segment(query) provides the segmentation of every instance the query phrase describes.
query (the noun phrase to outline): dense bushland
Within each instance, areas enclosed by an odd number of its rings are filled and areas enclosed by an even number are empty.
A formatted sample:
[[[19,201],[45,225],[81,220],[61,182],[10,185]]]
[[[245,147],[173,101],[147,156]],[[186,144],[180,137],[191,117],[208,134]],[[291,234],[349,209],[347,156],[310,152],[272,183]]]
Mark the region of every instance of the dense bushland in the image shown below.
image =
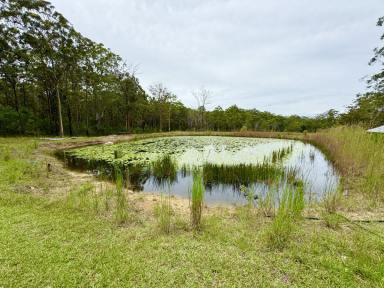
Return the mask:
[[[205,110],[210,93],[204,88],[192,93],[197,100],[197,109],[187,108],[178,100],[176,95],[160,83],[152,85],[147,92],[142,88],[136,75],[137,69],[126,64],[121,57],[108,49],[104,45],[82,36],[48,1],[34,0],[29,1],[7,0],[0,0],[0,135],[20,134],[39,135],[98,135],[122,132],[140,132],[182,130],[204,130],[227,131],[239,130],[274,131],[313,131],[339,124],[354,124],[358,123],[370,126],[382,124],[384,120],[380,109],[384,106],[384,96],[381,84],[383,73],[376,74],[369,82],[373,92],[359,96],[347,113],[340,114],[334,109],[316,117],[283,116],[252,109],[242,109],[234,105],[224,110],[219,106],[210,111]],[[380,62],[383,50],[378,48],[371,63]]]

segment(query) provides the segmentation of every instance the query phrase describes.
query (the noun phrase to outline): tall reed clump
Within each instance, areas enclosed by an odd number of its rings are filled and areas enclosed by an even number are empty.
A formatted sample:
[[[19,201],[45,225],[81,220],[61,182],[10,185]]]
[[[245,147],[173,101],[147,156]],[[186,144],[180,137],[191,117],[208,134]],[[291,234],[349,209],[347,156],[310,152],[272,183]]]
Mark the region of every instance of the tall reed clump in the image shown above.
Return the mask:
[[[287,244],[295,227],[294,223],[301,219],[301,215],[305,205],[304,200],[304,189],[302,184],[294,188],[286,188],[283,192],[282,196],[279,202],[279,206],[275,216],[271,225],[268,229],[266,234],[267,238],[267,243],[270,247],[280,249],[284,248]]]
[[[157,219],[157,224],[160,231],[168,235],[171,231],[171,227],[172,217],[173,211],[171,205],[170,197],[162,194],[160,198],[160,202],[155,206],[155,215]]]
[[[201,222],[203,206],[204,197],[205,189],[203,181],[203,177],[201,171],[194,171],[193,176],[193,183],[191,193],[191,223],[192,227],[195,231],[200,230],[201,226]]]
[[[293,145],[288,146],[290,147],[283,148],[272,152],[271,160],[273,164],[274,163],[278,162],[282,160],[290,154],[293,150]]]
[[[156,205],[155,210],[155,215],[157,218],[158,226],[163,233],[169,234],[171,230],[172,218],[173,212],[171,204],[170,189],[170,184],[177,179],[177,164],[171,155],[167,154],[152,162],[151,171],[155,181],[160,186],[166,186],[168,191],[168,196],[161,195],[160,203]]]
[[[369,197],[375,205],[380,201],[384,201],[384,135],[376,133],[369,133],[363,128],[356,126],[350,127],[338,127],[310,135],[307,139],[322,148],[337,167],[341,173],[344,179],[344,188],[350,192],[357,192]]]
[[[334,191],[333,190],[329,190],[325,192],[322,200],[322,203],[324,210],[322,213],[322,218],[326,226],[329,228],[335,229],[339,227],[339,224],[343,222],[343,218],[339,215],[337,213],[337,208],[339,207],[341,199],[341,191],[342,190],[338,189]],[[338,186],[341,187],[343,186]]]
[[[151,163],[153,164],[151,166],[152,170],[152,174],[154,177],[155,181],[159,184],[163,184],[170,183],[174,182],[177,178],[177,166],[176,162],[171,155],[167,154]]]
[[[115,215],[115,219],[118,224],[123,224],[128,220],[129,216],[127,204],[127,200],[123,190],[124,184],[122,171],[119,169],[115,169],[116,192],[116,202]]]
[[[341,198],[341,192],[339,189],[335,191],[326,191],[324,194],[322,201],[322,203],[326,213],[333,214],[337,212],[337,209],[340,204]]]
[[[216,186],[222,184],[228,184],[240,188],[241,185],[249,186],[251,184],[257,182],[275,182],[275,180],[280,178],[284,174],[284,170],[281,168],[266,162],[258,164],[245,164],[229,165],[221,164],[205,163],[203,166],[203,170],[204,182],[208,187],[212,186]]]
[[[259,198],[257,204],[258,209],[259,213],[266,217],[271,217],[275,215],[276,205],[276,201],[278,193],[279,186],[277,185],[271,185],[264,196]]]

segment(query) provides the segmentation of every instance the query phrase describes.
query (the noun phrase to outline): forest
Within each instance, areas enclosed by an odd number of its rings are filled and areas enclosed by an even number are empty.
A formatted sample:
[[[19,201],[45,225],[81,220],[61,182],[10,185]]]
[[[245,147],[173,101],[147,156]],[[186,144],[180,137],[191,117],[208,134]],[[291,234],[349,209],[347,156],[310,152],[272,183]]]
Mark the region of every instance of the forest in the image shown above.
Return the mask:
[[[284,116],[254,109],[243,109],[234,104],[225,110],[219,106],[210,111],[206,108],[211,92],[204,88],[197,89],[191,96],[196,99],[196,108],[187,107],[163,83],[155,83],[146,92],[141,85],[134,67],[103,45],[85,37],[74,28],[68,20],[47,1],[9,0],[0,0],[0,135],[104,135],[114,133],[134,133],[164,131],[191,130],[236,131],[234,130],[250,131],[313,132],[339,124],[345,125],[358,124],[368,127],[378,126],[384,122],[382,110],[384,106],[384,70],[369,78],[368,85],[371,91],[357,96],[356,100],[342,114],[332,109],[314,117],[305,117],[296,115]],[[370,64],[383,61],[384,48],[377,48]],[[376,24],[383,26],[383,17]]]

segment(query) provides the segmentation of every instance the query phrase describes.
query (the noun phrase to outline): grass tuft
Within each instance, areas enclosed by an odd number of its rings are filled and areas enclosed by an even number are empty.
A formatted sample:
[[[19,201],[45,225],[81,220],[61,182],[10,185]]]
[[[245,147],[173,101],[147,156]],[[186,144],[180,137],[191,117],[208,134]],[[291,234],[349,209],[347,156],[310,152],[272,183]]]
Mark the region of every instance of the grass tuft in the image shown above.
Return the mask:
[[[193,176],[193,183],[191,193],[191,223],[192,227],[196,232],[196,230],[200,230],[201,226],[201,222],[203,205],[205,189],[203,182],[202,172],[198,171],[194,171]]]
[[[155,214],[157,221],[157,225],[159,229],[162,233],[169,234],[171,231],[171,225],[173,212],[172,207],[170,201],[170,197],[162,194],[160,198],[160,202],[155,206]]]
[[[290,239],[295,226],[301,218],[301,215],[304,208],[304,191],[303,186],[298,186],[293,189],[288,188],[283,191],[283,195],[279,202],[279,206],[276,214],[271,225],[268,229],[266,235],[268,246],[272,247],[270,248],[282,249],[286,247]]]
[[[116,175],[115,179],[116,183],[116,200],[115,219],[117,223],[117,224],[121,225],[127,222],[129,218],[128,208],[126,196],[125,196],[123,188],[124,184],[123,175],[121,171],[122,170],[116,169]]]

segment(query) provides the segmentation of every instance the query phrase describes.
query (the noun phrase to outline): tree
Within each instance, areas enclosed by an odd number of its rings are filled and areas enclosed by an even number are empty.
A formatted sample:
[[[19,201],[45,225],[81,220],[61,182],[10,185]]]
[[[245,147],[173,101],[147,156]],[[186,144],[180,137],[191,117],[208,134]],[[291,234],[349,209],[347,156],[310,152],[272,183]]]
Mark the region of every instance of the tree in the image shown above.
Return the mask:
[[[171,126],[170,121],[171,123],[171,106],[172,102],[176,101],[176,96],[172,93],[161,83],[158,83],[151,86],[150,86],[149,90],[153,98],[159,109],[159,131],[162,131],[164,123],[163,123],[165,118],[168,117],[168,130],[170,130]]]
[[[368,80],[368,84],[370,88],[373,88],[373,90],[384,93],[384,65],[383,67],[384,61],[384,32],[380,38],[380,39],[383,43],[383,47],[378,47],[374,49],[374,55],[370,61],[369,64],[371,65],[377,63],[381,64],[381,68],[379,72],[375,74]],[[384,26],[384,17],[380,17],[377,22],[377,26],[382,27]]]
[[[209,104],[211,93],[210,91],[203,87],[201,87],[201,88],[193,92],[192,93],[197,102],[198,117],[198,121],[197,121],[200,125],[201,128],[208,128],[205,124],[205,119],[206,105]]]

